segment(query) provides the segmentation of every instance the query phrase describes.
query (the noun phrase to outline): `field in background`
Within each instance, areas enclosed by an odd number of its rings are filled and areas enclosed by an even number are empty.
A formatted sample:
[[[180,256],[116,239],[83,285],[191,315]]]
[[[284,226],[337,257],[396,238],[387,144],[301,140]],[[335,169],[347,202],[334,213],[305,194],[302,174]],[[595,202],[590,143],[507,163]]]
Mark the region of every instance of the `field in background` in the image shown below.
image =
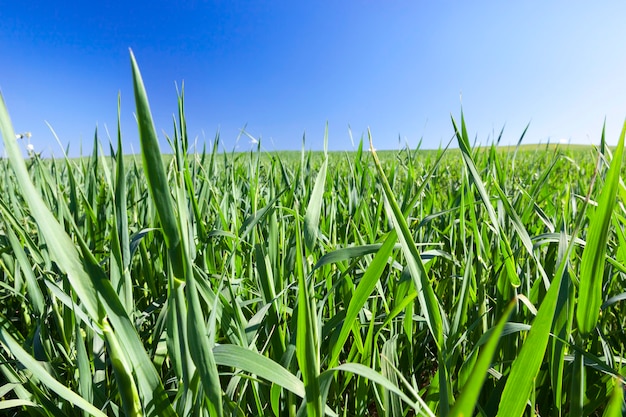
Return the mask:
[[[471,149],[463,120],[454,125],[458,150],[369,152],[363,143],[354,153],[188,153],[182,97],[170,157],[164,157],[159,149],[138,68],[133,66],[142,149],[141,160],[116,155],[60,160],[22,159],[4,104],[0,101],[0,128],[9,158],[0,160],[0,409],[9,415],[324,415],[470,415],[493,416],[623,415],[623,386],[626,250],[624,188],[620,173],[624,138],[616,148]]]

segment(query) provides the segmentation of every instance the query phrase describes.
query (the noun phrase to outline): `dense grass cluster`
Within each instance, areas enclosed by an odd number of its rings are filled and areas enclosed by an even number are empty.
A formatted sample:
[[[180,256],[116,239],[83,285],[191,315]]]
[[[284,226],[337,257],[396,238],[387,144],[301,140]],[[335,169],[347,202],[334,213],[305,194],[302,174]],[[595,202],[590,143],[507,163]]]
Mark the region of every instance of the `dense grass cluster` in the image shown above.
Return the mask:
[[[0,128],[8,157],[0,162],[0,411],[10,415],[72,416],[76,415],[155,416],[222,415],[527,416],[622,415],[625,338],[624,274],[626,270],[625,189],[620,177],[624,137],[616,148],[580,149],[555,148],[471,149],[463,120],[453,126],[459,150],[366,152],[362,143],[354,153],[263,153],[219,153],[218,139],[210,150],[188,151],[182,95],[171,142],[173,156],[161,155],[141,77],[133,58],[133,76],[142,149],[141,160],[123,156],[120,128],[110,157],[104,157],[97,142],[91,157],[76,159],[22,159],[4,103],[0,99]]]

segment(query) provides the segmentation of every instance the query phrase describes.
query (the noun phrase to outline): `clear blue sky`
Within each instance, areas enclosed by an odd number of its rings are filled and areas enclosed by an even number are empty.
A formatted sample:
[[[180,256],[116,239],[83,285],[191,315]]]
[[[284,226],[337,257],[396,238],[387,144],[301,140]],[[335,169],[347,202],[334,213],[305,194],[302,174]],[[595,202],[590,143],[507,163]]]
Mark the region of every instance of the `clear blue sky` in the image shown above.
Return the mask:
[[[306,132],[306,149],[322,149],[325,124],[329,122],[329,149],[354,149],[347,130],[350,125],[356,142],[370,127],[377,149],[395,149],[406,144],[414,148],[423,137],[422,148],[435,148],[452,137],[451,114],[458,118],[463,107],[470,135],[487,144],[504,127],[504,143],[515,143],[526,125],[531,123],[525,142],[568,141],[575,143],[598,143],[605,116],[609,141],[615,144],[626,113],[626,1],[548,1],[322,1],[206,1],[160,2],[18,1],[0,0],[0,86],[17,132],[31,131],[34,149],[59,156],[61,151],[44,121],[48,121],[73,154],[89,152],[97,125],[104,148],[109,149],[105,128],[115,133],[118,91],[122,96],[122,127],[125,152],[139,151],[128,49],[132,48],[142,70],[158,132],[173,133],[172,116],[176,111],[176,83],[184,82],[190,139],[211,142],[219,129],[224,149],[250,150],[249,137],[236,141],[242,126],[267,149],[301,149],[302,135]]]

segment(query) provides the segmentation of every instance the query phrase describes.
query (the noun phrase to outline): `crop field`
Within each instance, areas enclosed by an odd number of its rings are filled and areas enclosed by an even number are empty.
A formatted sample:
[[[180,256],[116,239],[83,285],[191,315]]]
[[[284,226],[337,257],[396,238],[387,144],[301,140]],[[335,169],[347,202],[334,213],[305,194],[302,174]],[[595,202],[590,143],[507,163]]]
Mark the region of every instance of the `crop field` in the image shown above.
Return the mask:
[[[168,150],[159,146],[139,68],[131,58],[142,155],[124,156],[120,128],[106,154],[96,145],[91,157],[45,159],[34,153],[24,159],[9,118],[10,103],[0,100],[0,126],[6,158],[0,159],[0,414],[8,415],[63,416],[503,416],[621,416],[624,408],[626,233],[626,190],[621,178],[624,132],[615,147],[575,148],[553,146],[472,148],[463,117],[451,122],[454,149],[369,152],[369,138],[364,138],[355,152],[266,153],[259,148],[247,153],[219,153],[218,138],[211,148],[189,151],[182,93]]]

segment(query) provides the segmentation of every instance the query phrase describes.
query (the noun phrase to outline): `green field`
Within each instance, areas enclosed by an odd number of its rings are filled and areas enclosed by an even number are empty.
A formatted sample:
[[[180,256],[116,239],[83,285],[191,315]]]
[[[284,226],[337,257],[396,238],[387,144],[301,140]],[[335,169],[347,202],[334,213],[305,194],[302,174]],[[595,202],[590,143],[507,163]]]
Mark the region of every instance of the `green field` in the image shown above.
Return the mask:
[[[189,155],[182,96],[170,149],[159,148],[141,78],[133,60],[133,78],[142,149],[141,158],[123,157],[121,131],[111,158],[96,152],[86,158],[45,160],[36,155],[23,160],[4,102],[0,100],[0,128],[8,157],[0,160],[0,412],[6,415],[73,416],[216,416],[220,415],[341,416],[543,416],[622,415],[624,386],[626,235],[626,190],[620,176],[624,136],[616,148],[590,148],[547,146],[471,149],[462,116],[451,127],[456,133],[455,150],[371,152],[363,141],[356,152],[264,153],[218,153],[215,149]]]

